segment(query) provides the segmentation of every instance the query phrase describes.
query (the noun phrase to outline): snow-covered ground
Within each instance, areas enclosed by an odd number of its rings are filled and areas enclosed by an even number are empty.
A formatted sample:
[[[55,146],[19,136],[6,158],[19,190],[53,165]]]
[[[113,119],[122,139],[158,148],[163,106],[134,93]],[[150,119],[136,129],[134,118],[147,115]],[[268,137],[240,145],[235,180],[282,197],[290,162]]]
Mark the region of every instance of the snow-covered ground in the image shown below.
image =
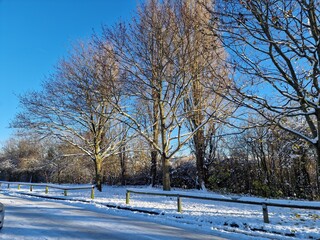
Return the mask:
[[[129,216],[125,216],[118,211],[99,208],[92,204],[87,204],[64,201],[53,201],[46,199],[12,196],[0,193],[0,197],[6,206],[6,217],[5,226],[0,233],[0,239],[9,240],[77,240],[81,239],[88,240],[92,239],[97,240],[190,240],[196,240],[200,239],[207,240],[227,240],[224,238],[216,237],[211,234],[204,234],[198,230],[191,230],[185,227],[174,227],[167,224],[161,224],[142,217],[138,214]]]
[[[222,233],[222,236],[229,239],[320,239],[320,211],[307,210],[290,208],[268,207],[270,223],[268,224],[264,223],[261,206],[257,205],[252,205],[192,199],[182,198],[182,213],[177,213],[177,199],[173,197],[142,195],[132,193],[130,199],[130,205],[125,205],[126,188],[149,191],[163,192],[161,190],[147,187],[138,187],[132,186],[128,187],[104,186],[103,192],[95,192],[95,200],[90,200],[90,190],[82,190],[68,191],[68,196],[65,198],[63,190],[55,189],[49,189],[49,193],[45,194],[44,187],[34,187],[32,194],[56,197],[60,197],[64,199],[80,200],[87,201],[83,205],[88,206],[92,206],[126,216],[137,215],[151,221],[168,224],[174,226],[182,226],[208,233]],[[199,195],[221,198],[230,198],[230,196],[225,196],[213,193],[194,190],[174,190],[181,194]],[[30,193],[29,187],[24,186],[19,190],[12,185],[9,191],[4,184],[1,188],[5,194]],[[287,200],[268,200],[269,201],[287,204],[300,204],[314,206],[320,206],[320,202],[297,201]],[[117,209],[112,207],[127,208],[145,210],[156,213],[156,214],[141,213],[141,212]],[[265,199],[242,196],[241,200],[255,201],[259,202],[267,200]],[[80,185],[64,185],[62,186],[75,187]]]

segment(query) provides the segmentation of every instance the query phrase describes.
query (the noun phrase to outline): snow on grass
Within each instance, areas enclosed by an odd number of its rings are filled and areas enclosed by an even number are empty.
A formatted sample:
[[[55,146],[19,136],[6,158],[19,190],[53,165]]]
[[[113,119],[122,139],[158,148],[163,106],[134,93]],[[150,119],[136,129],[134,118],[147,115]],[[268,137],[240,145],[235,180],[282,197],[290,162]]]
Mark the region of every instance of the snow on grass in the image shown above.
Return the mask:
[[[200,228],[205,231],[235,233],[241,236],[252,236],[254,240],[258,238],[285,239],[320,239],[320,210],[309,210],[289,208],[272,207],[268,207],[270,223],[264,223],[261,205],[254,205],[206,200],[182,198],[182,213],[177,213],[177,198],[173,197],[145,195],[132,193],[131,192],[129,208],[152,211],[158,213],[158,215],[151,215],[140,213],[143,216],[158,220],[158,221],[173,224],[181,224],[196,228]],[[142,186],[128,186],[130,187],[104,186],[102,193],[95,190],[95,199],[91,201],[91,189],[68,191],[68,196],[64,197],[64,190],[49,188],[49,193],[45,195],[45,188],[42,186],[35,186],[32,193],[39,195],[57,197],[76,200],[85,200],[99,207],[104,207],[100,204],[124,207],[129,207],[125,203],[126,190],[151,192],[156,193],[168,193],[159,189]],[[171,193],[182,194],[186,195],[211,197],[224,199],[229,197],[249,201],[263,202],[264,201],[276,203],[315,206],[320,206],[320,202],[266,199],[254,197],[231,196],[214,193],[195,190],[186,190],[174,189]],[[10,191],[30,193],[28,186],[21,186],[20,190],[13,186],[11,186]],[[58,185],[61,187],[81,187],[86,186],[90,187],[92,185]],[[7,186],[3,185],[1,189],[5,190]]]

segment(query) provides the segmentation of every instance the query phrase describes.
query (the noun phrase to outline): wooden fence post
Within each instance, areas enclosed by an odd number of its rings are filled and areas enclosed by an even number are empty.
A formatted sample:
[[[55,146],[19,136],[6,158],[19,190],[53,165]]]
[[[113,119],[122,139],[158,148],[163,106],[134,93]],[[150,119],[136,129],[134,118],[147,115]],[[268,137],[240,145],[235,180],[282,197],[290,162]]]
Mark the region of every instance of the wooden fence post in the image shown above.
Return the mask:
[[[130,193],[127,189],[126,196],[126,204],[129,204],[130,202]]]
[[[177,197],[177,210],[180,214],[182,211],[182,203],[181,198],[178,194]]]
[[[91,199],[94,199],[94,187],[92,187],[91,192]]]
[[[7,187],[9,190],[10,186],[10,185],[9,182]]]
[[[266,204],[262,204],[262,208],[263,214],[264,223],[269,223],[268,209]]]
[[[48,186],[46,186],[45,189],[45,194],[48,194]]]
[[[33,187],[34,186],[30,185],[30,191],[33,191]]]

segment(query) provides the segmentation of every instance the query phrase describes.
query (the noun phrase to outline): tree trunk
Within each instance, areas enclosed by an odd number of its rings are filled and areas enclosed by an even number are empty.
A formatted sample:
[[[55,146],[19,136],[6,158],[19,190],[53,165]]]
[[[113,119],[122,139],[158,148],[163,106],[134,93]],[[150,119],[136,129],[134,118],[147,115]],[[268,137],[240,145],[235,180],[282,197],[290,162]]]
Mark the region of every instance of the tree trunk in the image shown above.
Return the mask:
[[[103,178],[102,169],[102,161],[100,157],[96,157],[95,162],[95,183],[97,190],[101,192],[102,190],[102,176]]]
[[[162,102],[160,103],[159,104],[160,124],[160,130],[162,145],[162,155],[161,153],[162,161],[163,183],[163,190],[168,191],[172,190],[171,189],[170,184],[170,162],[168,158],[167,157],[168,149],[168,145],[166,133],[167,129],[165,124],[166,120],[164,108],[164,103]]]
[[[127,168],[126,163],[126,147],[124,146],[122,146],[121,150],[120,157],[121,173],[121,183],[122,185],[126,185],[126,166]]]
[[[204,134],[203,129],[199,129],[199,130],[194,136],[194,143],[196,158],[197,177],[196,188],[198,189],[202,189],[204,186],[204,164],[205,158],[204,139]]]
[[[157,158],[158,152],[156,150],[152,150],[151,155],[151,167],[150,171],[151,179],[151,184],[153,188],[156,184],[157,174]]]
[[[318,143],[316,147],[317,158],[316,167],[317,171],[316,169],[316,189],[317,193],[316,194],[318,199],[320,196],[320,142],[318,139]]]
[[[270,183],[270,175],[267,162],[267,158],[264,151],[263,143],[261,141],[259,145],[260,155],[261,163],[262,169],[265,175],[265,177],[264,175],[266,182],[267,180],[267,185],[271,184]]]
[[[170,178],[170,163],[169,159],[164,156],[166,155],[162,155],[162,161],[163,177],[163,190],[168,191],[172,190],[171,189]]]
[[[154,101],[153,104],[152,115],[153,113],[153,139],[154,145],[158,145],[159,143],[159,123],[158,125],[159,117],[159,94],[154,88],[152,91],[152,96]],[[151,146],[152,150],[151,151],[151,167],[150,171],[151,175],[151,183],[152,187],[154,187],[156,183],[157,173],[157,163],[158,153],[156,149],[154,149],[154,146]],[[154,82],[155,82],[154,78],[153,81]]]

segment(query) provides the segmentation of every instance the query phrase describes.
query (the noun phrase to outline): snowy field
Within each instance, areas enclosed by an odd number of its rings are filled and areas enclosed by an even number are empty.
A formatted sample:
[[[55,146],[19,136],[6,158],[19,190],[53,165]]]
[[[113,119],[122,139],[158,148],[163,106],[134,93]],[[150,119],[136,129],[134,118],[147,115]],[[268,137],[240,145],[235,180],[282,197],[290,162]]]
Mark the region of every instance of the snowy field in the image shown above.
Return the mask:
[[[95,207],[108,212],[112,211],[117,214],[126,216],[137,215],[151,221],[168,224],[172,226],[182,226],[198,230],[205,233],[219,234],[224,237],[230,239],[320,239],[320,211],[297,209],[290,208],[268,207],[270,223],[268,224],[264,223],[261,206],[257,205],[252,205],[192,199],[182,198],[182,213],[177,213],[177,199],[173,197],[141,195],[132,193],[130,199],[130,205],[125,205],[126,189],[153,192],[161,192],[163,190],[146,187],[137,187],[133,186],[121,187],[104,186],[103,192],[95,191],[95,199],[91,200],[90,190],[82,190],[68,191],[68,196],[65,198],[63,190],[57,189],[49,189],[49,193],[45,195],[45,187],[39,186],[33,189],[32,194],[36,195],[56,197],[68,200],[79,200],[84,202],[71,202],[75,204],[82,204],[88,208]],[[231,196],[215,194],[215,193],[193,190],[181,190],[177,189],[170,192],[174,193],[223,198],[230,198]],[[19,191],[16,186],[11,186],[9,191],[5,185],[1,185],[2,193],[14,196],[21,193],[30,193],[29,187],[23,185]],[[320,206],[320,202],[316,202],[285,200],[272,200],[268,199],[267,201],[288,204]],[[244,196],[239,198],[240,200],[257,201],[259,202],[267,200],[265,199]],[[132,210],[142,210],[149,211],[152,213],[144,213],[137,211],[122,210],[114,207],[123,208],[129,208]],[[80,185],[59,185],[69,187],[77,187]],[[29,199],[35,198],[28,196]]]

